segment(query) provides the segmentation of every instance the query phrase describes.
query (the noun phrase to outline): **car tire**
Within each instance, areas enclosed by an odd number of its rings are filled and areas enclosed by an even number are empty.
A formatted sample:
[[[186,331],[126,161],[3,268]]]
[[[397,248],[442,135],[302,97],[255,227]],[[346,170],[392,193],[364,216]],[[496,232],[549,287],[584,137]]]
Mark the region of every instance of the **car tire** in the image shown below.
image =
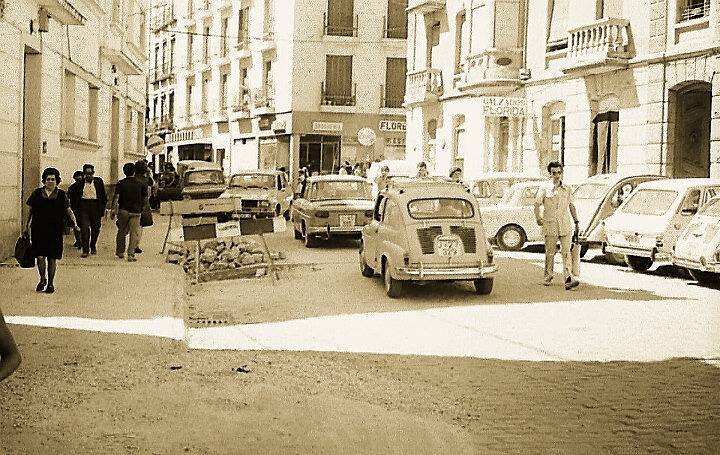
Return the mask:
[[[403,282],[399,280],[394,279],[391,275],[390,271],[391,266],[389,261],[386,261],[383,270],[383,274],[384,284],[387,296],[391,298],[399,298],[402,294]]]
[[[303,239],[303,236],[301,232],[299,231],[293,226],[294,235],[294,239],[299,240]]]
[[[374,276],[374,269],[370,267],[367,263],[365,259],[364,253],[362,245],[359,252],[359,261],[360,269],[362,276],[370,278]]]
[[[287,221],[291,220],[290,219],[290,211],[288,208],[283,214],[284,219]]]
[[[473,280],[474,287],[477,294],[482,295],[487,295],[491,293],[493,288],[494,282],[494,278],[481,278]]]
[[[310,234],[304,229],[304,234],[303,236],[304,240],[304,244],[306,248],[313,248],[317,246],[317,240],[314,236]]]
[[[632,269],[636,271],[646,271],[652,266],[653,260],[650,258],[636,256],[630,255],[625,255],[625,261],[628,265]]]
[[[527,237],[523,229],[516,225],[508,225],[501,228],[496,235],[496,242],[499,248],[503,250],[516,251],[521,250],[526,241]]]
[[[720,274],[705,271],[701,271],[696,269],[688,269],[691,276],[694,280],[702,284],[716,284],[720,283]]]
[[[607,262],[614,265],[624,266],[628,264],[626,264],[624,255],[614,253],[606,252],[605,255]]]

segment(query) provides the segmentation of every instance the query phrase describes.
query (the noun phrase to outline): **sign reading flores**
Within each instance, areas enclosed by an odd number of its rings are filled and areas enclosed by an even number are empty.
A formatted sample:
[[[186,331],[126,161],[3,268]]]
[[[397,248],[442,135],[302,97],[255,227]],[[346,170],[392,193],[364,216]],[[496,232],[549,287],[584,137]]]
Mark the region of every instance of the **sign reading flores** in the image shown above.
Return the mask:
[[[494,97],[482,97],[483,114],[486,116],[495,117],[526,117],[526,100],[522,98]]]

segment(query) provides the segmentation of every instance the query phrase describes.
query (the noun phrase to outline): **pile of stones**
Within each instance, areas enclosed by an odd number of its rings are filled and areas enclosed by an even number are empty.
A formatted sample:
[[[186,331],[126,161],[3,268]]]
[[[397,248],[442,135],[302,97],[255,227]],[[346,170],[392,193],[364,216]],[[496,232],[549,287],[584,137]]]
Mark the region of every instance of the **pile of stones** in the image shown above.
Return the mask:
[[[268,259],[263,248],[259,242],[251,238],[238,236],[229,238],[209,240],[201,243],[199,259],[200,273],[236,269],[254,269],[268,264]],[[181,265],[186,273],[195,275],[196,259],[196,250],[194,242],[183,245],[179,244],[171,245],[167,257],[167,262]],[[282,253],[270,253],[273,260],[283,259]]]

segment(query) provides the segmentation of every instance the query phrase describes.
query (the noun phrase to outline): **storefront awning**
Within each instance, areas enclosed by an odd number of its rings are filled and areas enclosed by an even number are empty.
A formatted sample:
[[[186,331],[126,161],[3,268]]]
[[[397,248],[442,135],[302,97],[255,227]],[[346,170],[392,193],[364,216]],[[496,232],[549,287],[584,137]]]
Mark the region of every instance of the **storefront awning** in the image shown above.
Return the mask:
[[[52,17],[62,24],[67,25],[84,25],[86,18],[67,0],[39,0],[38,3],[41,8],[47,11],[48,15]]]

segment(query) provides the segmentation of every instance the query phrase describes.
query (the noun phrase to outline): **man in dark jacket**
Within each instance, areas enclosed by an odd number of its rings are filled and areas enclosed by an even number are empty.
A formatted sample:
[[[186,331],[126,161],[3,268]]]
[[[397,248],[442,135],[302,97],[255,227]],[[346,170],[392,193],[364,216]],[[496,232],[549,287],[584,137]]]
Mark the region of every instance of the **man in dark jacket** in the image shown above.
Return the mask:
[[[135,176],[138,166],[132,163],[126,163],[123,167],[123,171],[126,177],[117,183],[115,193],[111,207],[111,218],[117,217],[118,232],[116,238],[116,256],[120,258],[124,257],[126,243],[125,239],[129,232],[129,243],[127,247],[127,259],[130,263],[136,261],[135,255],[141,232],[140,217],[143,207],[147,199],[148,186]]]
[[[74,172],[73,176],[74,182],[69,186],[67,194],[70,201],[71,208],[75,214],[79,214],[79,207],[82,194],[83,178],[83,171],[79,170]],[[81,232],[77,230],[74,230],[75,240],[73,247],[80,249],[82,248],[82,239]]]
[[[94,177],[94,166],[91,164],[86,164],[82,166],[84,179],[81,185],[75,190],[75,194],[69,198],[72,199],[79,196],[79,200],[77,216],[81,231],[82,257],[88,257],[88,255],[97,253],[96,246],[100,231],[102,215],[104,215],[107,203],[107,198],[103,180],[99,177]]]

